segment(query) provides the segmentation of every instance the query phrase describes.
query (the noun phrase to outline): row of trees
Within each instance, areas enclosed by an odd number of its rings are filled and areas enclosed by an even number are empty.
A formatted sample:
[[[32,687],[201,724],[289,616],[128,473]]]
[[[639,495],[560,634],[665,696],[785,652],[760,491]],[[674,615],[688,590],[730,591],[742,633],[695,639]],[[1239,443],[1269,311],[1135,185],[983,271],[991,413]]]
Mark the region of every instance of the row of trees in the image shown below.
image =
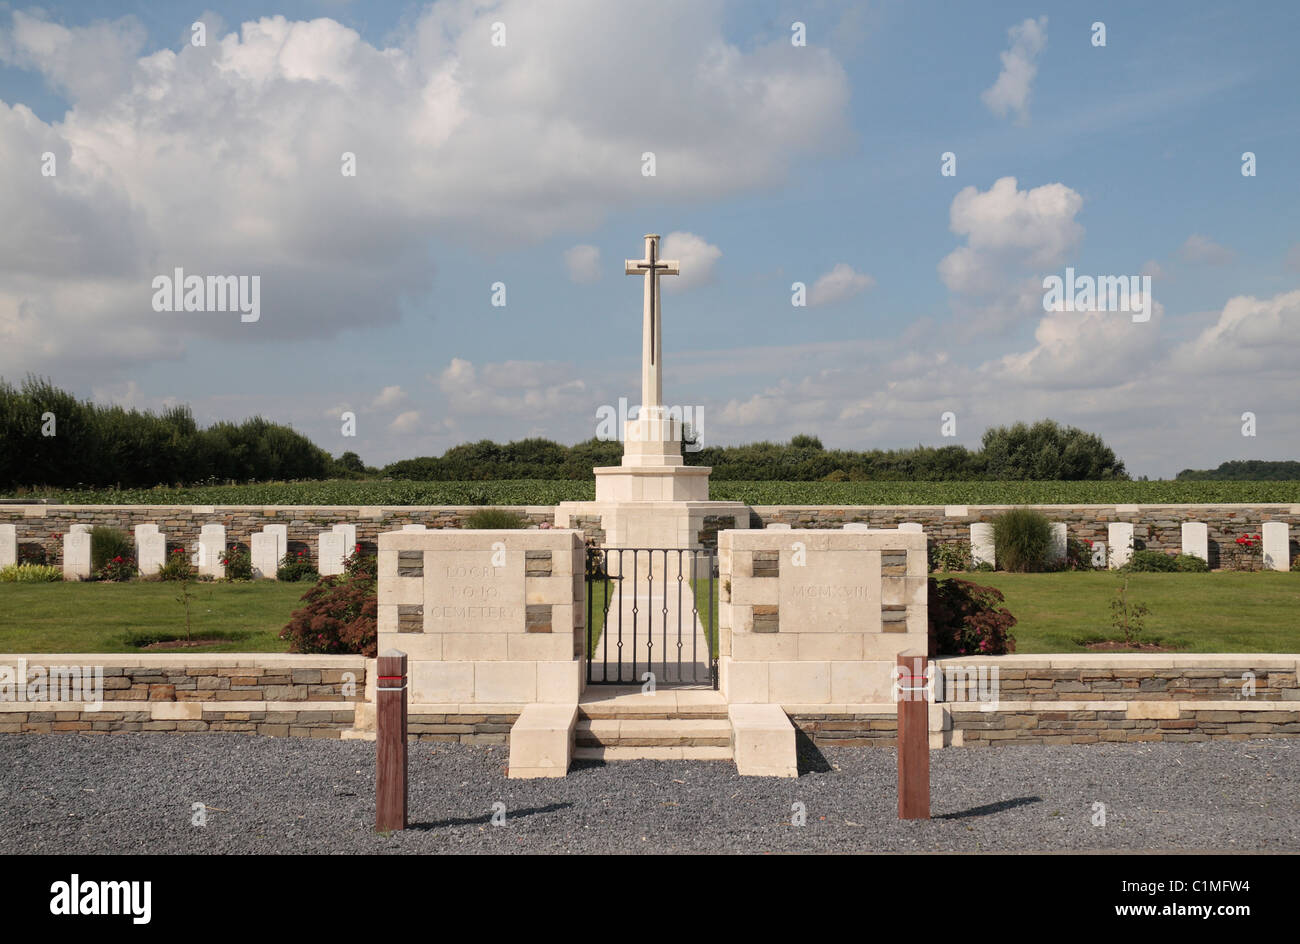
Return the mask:
[[[1073,480],[1127,478],[1123,464],[1098,436],[1045,419],[1032,425],[1022,423],[986,430],[980,451],[956,445],[892,450],[827,450],[816,436],[799,435],[786,444],[763,442],[734,446],[707,447],[683,453],[687,464],[711,466],[714,480],[784,481],[853,480]],[[579,480],[590,477],[592,466],[620,464],[622,443],[592,439],[569,447],[544,439],[528,439],[502,445],[488,440],[450,448],[443,456],[404,460],[385,467],[383,474],[400,479],[448,481],[534,478]]]
[[[258,417],[239,423],[221,422],[200,430],[187,406],[175,406],[160,414],[82,401],[42,379],[29,377],[18,389],[0,378],[0,487],[43,485],[58,487],[95,486],[147,487],[159,484],[259,480],[327,478],[335,472],[336,462],[330,455],[293,430]]]
[[[1180,480],[1198,480],[1289,481],[1300,480],[1300,462],[1291,460],[1277,461],[1255,460],[1235,460],[1222,463],[1214,470],[1195,470],[1189,469],[1179,472],[1176,478]]]

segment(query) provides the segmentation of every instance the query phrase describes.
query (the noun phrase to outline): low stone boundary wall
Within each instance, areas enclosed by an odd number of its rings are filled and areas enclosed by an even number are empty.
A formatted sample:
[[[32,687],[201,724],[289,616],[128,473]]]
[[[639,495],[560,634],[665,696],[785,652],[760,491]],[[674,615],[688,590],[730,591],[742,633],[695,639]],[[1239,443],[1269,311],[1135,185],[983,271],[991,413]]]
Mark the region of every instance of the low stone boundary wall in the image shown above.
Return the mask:
[[[287,525],[289,544],[307,548],[314,559],[317,537],[337,524],[355,524],[358,542],[373,544],[381,533],[420,523],[431,529],[462,527],[467,516],[488,506],[293,506],[93,505],[0,504],[0,524],[14,524],[18,547],[25,555],[38,546],[52,562],[59,561],[62,551],[60,535],[70,532],[72,524],[109,525],[131,533],[136,524],[156,523],[171,546],[193,547],[204,524],[222,524],[228,541],[249,544],[252,535],[268,525]],[[1235,539],[1246,532],[1258,533],[1264,521],[1285,521],[1293,531],[1300,529],[1300,503],[1221,503],[1213,504],[1061,504],[1031,505],[1054,521],[1067,523],[1070,538],[1107,542],[1110,522],[1132,522],[1137,545],[1171,554],[1182,549],[1181,524],[1194,521],[1206,522],[1211,566],[1217,566],[1235,553]],[[902,522],[922,523],[931,545],[967,542],[971,523],[988,522],[1013,505],[756,505],[750,507],[750,528],[782,523],[795,528],[841,528],[846,523],[861,522],[876,528],[895,528]],[[536,524],[555,524],[556,506],[531,505],[523,506],[493,506],[518,513]],[[1300,552],[1300,543],[1292,540],[1290,554]]]
[[[374,687],[368,659],[358,656],[336,656],[232,653],[228,654],[65,655],[21,654],[0,656],[0,733],[240,732],[273,736],[339,737],[366,722],[371,703],[366,686]],[[101,701],[97,704],[84,700],[88,687],[102,684]],[[70,690],[81,699],[71,701],[65,697]]]
[[[751,529],[781,523],[794,528],[840,528],[847,523],[862,522],[873,528],[895,528],[903,522],[921,523],[931,545],[970,542],[970,524],[988,522],[1014,507],[1029,507],[1041,512],[1054,522],[1066,523],[1070,539],[1109,542],[1108,527],[1110,523],[1132,523],[1135,547],[1176,554],[1182,551],[1182,523],[1203,521],[1207,526],[1210,566],[1217,567],[1231,559],[1236,552],[1235,539],[1246,533],[1258,534],[1264,521],[1286,522],[1293,532],[1300,523],[1300,504],[1280,503],[1222,503],[1218,504],[1049,504],[1024,506],[996,505],[833,506],[768,505],[751,507]],[[1300,547],[1293,539],[1288,552],[1294,557]]]
[[[1288,654],[1199,655],[1191,654],[1150,655],[1117,653],[1088,655],[1020,655],[969,657],[944,657],[934,660],[945,672],[951,666],[973,667],[977,670],[997,666],[999,695],[1001,701],[1098,700],[1134,701],[1139,700],[1229,700],[1241,698],[1248,685],[1253,686],[1250,701],[1300,701],[1300,687],[1296,684],[1300,656]]]

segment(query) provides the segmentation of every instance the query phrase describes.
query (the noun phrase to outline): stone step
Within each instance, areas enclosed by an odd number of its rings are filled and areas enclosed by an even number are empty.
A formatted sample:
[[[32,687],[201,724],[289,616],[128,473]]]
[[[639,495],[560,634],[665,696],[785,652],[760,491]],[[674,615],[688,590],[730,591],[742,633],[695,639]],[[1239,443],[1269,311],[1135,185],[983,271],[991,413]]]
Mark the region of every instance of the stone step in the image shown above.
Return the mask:
[[[582,746],[627,747],[669,747],[684,746],[707,747],[731,747],[731,725],[729,719],[668,719],[624,718],[616,720],[579,720],[575,728],[575,742]]]
[[[688,760],[711,761],[731,761],[733,757],[731,748],[719,746],[687,746],[576,746],[573,756],[575,760],[615,761],[626,760]]]

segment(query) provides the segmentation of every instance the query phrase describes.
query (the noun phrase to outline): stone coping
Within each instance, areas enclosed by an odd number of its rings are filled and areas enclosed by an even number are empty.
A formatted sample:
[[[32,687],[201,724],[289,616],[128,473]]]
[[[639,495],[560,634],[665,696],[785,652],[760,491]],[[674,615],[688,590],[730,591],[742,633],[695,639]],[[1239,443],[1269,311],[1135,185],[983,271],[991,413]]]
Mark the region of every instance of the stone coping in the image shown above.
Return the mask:
[[[24,702],[0,701],[0,713],[55,712],[115,713],[144,712],[171,717],[182,714],[199,716],[203,712],[233,712],[268,711],[291,712],[330,711],[354,711],[359,703],[352,701],[187,701],[183,702],[165,701],[123,701],[102,701],[96,709],[93,703],[78,701],[34,701]]]
[[[243,653],[234,652],[205,654],[181,653],[152,653],[146,654],[114,653],[85,653],[63,654],[35,653],[0,653],[0,665],[11,665],[21,658],[30,666],[63,665],[122,667],[196,668],[246,667],[311,668],[321,667],[334,669],[349,668],[365,669],[371,660],[359,655],[256,653]]]
[[[209,514],[228,512],[327,514],[341,510],[354,511],[368,514],[419,511],[444,511],[469,513],[487,508],[521,509],[528,513],[546,513],[554,509],[556,505],[273,505],[121,504],[48,504],[39,503],[7,503],[0,508],[25,509],[106,511],[128,509],[151,510],[179,510]],[[868,508],[939,511],[960,507],[970,510],[1004,510],[1020,507],[1072,509],[1111,509],[1135,507],[1139,509],[1189,509],[1212,508],[1239,509],[1267,509],[1293,515],[1300,514],[1300,504],[1285,502],[1236,502],[1146,503],[1113,502],[1106,503],[977,504],[958,505],[946,504],[788,504],[748,505],[757,512],[779,509],[802,510],[842,510]],[[631,467],[601,467],[611,471],[626,472]],[[688,471],[699,467],[681,466],[675,469]]]
[[[1066,669],[1076,668],[1156,669],[1181,668],[1253,667],[1295,669],[1300,663],[1300,654],[1270,653],[1199,653],[1191,654],[1097,653],[1059,654],[1043,653],[1039,654],[1012,654],[992,656],[938,656],[931,660],[939,664],[969,664],[997,666],[1007,668],[1026,666]]]
[[[866,508],[897,510],[912,510],[943,511],[947,517],[969,517],[970,510],[1006,510],[1024,507],[1044,509],[1115,509],[1119,508],[1156,509],[1195,509],[1208,508],[1249,509],[1264,508],[1290,514],[1300,514],[1300,505],[1288,502],[1245,502],[1147,503],[1115,502],[1106,503],[968,504],[963,505],[943,504],[825,504],[807,505],[787,504],[765,505],[753,504],[749,506],[756,512],[781,509],[796,510],[844,510]],[[946,508],[967,508],[968,515],[947,515]]]
[[[1253,699],[1218,701],[1182,699],[1156,702],[1140,700],[1126,701],[1053,701],[949,702],[935,703],[952,712],[1014,713],[1087,711],[1128,712],[1131,707],[1135,712],[1212,711],[1300,712],[1300,703],[1284,701],[1265,701]]]
[[[341,510],[370,513],[383,512],[431,511],[473,512],[488,508],[522,509],[527,512],[544,513],[553,509],[556,505],[386,505],[376,506],[354,505],[206,505],[184,504],[99,504],[11,503],[0,507],[17,509],[38,508],[49,510],[117,511],[124,509],[170,511],[183,511],[195,513],[216,514],[227,512],[279,513],[288,512],[307,514],[326,514]]]

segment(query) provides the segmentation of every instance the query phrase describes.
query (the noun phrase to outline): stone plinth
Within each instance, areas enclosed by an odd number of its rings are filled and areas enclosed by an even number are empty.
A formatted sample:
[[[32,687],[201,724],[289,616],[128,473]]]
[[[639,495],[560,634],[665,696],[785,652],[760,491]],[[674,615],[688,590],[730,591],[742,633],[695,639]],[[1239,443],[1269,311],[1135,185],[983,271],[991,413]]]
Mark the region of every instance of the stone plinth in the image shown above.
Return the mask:
[[[892,670],[899,652],[927,647],[927,540],[925,534],[897,531],[839,531],[794,529],[786,531],[726,531],[719,536],[721,688],[730,703],[797,705],[880,703],[892,700]]]
[[[484,704],[577,703],[582,684],[582,655],[585,651],[585,550],[579,532],[571,530],[441,530],[388,532],[379,536],[378,648],[400,648],[408,654],[411,703],[423,704]]]

